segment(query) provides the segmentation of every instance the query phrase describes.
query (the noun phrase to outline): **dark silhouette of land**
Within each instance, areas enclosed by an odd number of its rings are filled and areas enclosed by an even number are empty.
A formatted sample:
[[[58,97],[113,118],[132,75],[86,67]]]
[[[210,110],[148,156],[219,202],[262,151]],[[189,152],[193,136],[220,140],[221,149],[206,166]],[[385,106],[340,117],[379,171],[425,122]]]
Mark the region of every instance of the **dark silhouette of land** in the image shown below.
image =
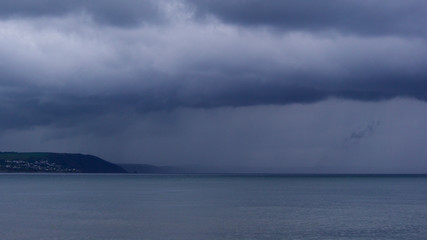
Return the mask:
[[[127,171],[117,165],[104,160],[96,156],[80,154],[60,153],[38,152],[19,153],[15,152],[0,152],[0,172],[7,172],[11,173],[16,172],[39,172],[62,173],[126,173]]]

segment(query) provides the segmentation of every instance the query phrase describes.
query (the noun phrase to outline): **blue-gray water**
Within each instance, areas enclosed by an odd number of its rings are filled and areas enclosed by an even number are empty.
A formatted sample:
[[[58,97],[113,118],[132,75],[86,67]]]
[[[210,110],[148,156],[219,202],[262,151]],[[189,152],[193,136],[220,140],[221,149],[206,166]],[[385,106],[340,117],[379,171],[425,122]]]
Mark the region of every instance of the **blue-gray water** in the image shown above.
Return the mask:
[[[160,240],[177,239],[202,240],[219,239],[358,239],[427,239],[427,177],[308,177],[236,176],[171,176],[117,175],[54,175],[2,174],[0,178],[0,239],[5,240],[47,239],[70,240],[123,240],[156,239]]]

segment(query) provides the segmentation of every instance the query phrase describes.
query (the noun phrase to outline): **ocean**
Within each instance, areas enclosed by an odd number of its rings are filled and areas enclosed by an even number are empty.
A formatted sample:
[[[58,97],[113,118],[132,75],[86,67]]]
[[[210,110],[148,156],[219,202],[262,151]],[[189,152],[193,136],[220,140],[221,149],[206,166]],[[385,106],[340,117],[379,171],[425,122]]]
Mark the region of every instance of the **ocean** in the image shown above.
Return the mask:
[[[259,175],[126,175],[9,174],[0,174],[0,239],[5,240],[178,240],[242,240],[256,239],[277,240],[315,240],[374,239],[423,240],[427,239],[427,176],[295,176]]]

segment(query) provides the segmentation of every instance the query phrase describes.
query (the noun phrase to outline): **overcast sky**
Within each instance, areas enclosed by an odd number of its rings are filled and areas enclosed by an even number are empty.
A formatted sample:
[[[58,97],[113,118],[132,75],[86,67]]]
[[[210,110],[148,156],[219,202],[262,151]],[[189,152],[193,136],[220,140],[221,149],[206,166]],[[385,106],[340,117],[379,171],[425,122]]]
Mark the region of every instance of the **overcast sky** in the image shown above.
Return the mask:
[[[36,151],[75,152],[93,154],[115,163],[145,163],[159,165],[195,164],[214,168],[226,166],[241,171],[327,172],[378,172],[427,173],[427,167],[427,0],[326,0],[322,1],[232,0],[76,0],[40,1],[16,0],[0,2],[0,151]]]

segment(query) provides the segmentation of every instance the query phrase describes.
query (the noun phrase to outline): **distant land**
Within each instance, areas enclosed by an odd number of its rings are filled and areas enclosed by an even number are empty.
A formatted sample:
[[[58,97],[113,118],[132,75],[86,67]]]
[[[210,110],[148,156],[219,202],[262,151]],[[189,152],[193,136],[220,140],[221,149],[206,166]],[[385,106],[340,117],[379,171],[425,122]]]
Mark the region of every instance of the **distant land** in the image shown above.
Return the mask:
[[[147,164],[115,164],[104,160],[98,157],[91,155],[71,153],[34,152],[0,152],[0,173],[126,173],[149,174],[187,174],[210,173],[225,173],[234,172],[232,168],[222,168],[218,169],[210,167],[195,165],[169,166],[158,166]]]
[[[80,154],[61,153],[39,152],[28,152],[24,153],[12,152],[0,152],[0,172],[13,173],[23,172],[32,173],[111,173],[128,173],[122,167],[104,160],[96,156]]]
[[[115,164],[104,160],[98,157],[91,155],[71,153],[34,152],[0,152],[0,173],[126,173],[149,174],[185,174],[208,173],[228,173],[227,169],[216,169],[211,167],[207,167],[195,165],[169,166],[158,166],[147,164],[136,164],[132,163],[126,164]]]
[[[356,171],[352,172],[341,172],[333,168],[327,168],[277,169],[274,171],[269,168],[256,168],[236,166],[215,166],[193,165],[159,166],[149,164],[123,163],[115,164],[104,160],[98,157],[91,155],[71,153],[33,152],[0,152],[0,173],[122,173],[145,174],[254,174],[312,174],[319,175],[328,174],[371,175],[388,175],[393,174],[406,175],[415,173],[395,173],[385,172],[381,173],[373,172]],[[414,175],[421,175],[416,173]]]

